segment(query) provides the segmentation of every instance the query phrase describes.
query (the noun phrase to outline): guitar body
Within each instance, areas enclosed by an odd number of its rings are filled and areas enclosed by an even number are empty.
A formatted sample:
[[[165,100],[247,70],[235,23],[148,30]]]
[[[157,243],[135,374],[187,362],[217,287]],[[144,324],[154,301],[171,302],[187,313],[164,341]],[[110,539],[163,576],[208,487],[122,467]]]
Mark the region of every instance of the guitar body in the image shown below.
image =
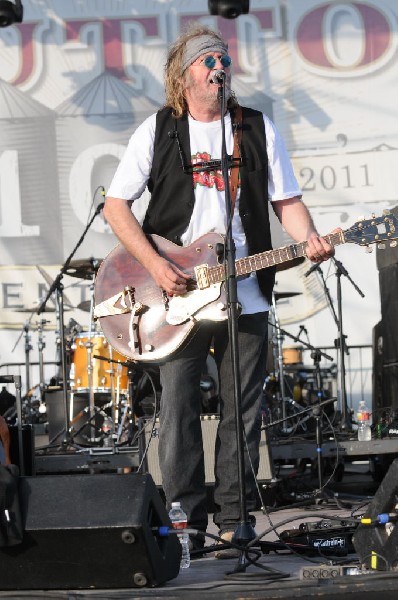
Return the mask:
[[[179,297],[167,298],[156,284],[145,268],[128,253],[122,245],[118,245],[105,258],[98,271],[95,284],[95,301],[97,306],[129,286],[133,287],[134,302],[143,304],[143,311],[136,316],[135,338],[138,345],[132,351],[131,340],[131,311],[125,313],[99,317],[101,328],[106,338],[115,350],[131,360],[142,362],[162,362],[182,348],[195,331],[200,320],[226,320],[224,284],[219,283],[206,290],[195,289]],[[160,255],[165,257],[184,272],[195,278],[194,267],[203,264],[214,266],[219,265],[215,245],[225,242],[220,234],[210,233],[203,236],[187,247],[180,247],[157,235],[148,236]],[[126,300],[127,308],[130,303]]]

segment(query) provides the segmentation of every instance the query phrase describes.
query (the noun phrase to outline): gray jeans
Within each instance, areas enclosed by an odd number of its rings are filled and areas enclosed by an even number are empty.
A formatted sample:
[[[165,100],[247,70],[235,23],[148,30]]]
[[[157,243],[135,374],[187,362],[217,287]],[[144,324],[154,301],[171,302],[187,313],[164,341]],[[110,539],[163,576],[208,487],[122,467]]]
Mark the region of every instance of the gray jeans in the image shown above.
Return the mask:
[[[215,459],[215,480],[214,499],[216,507],[213,520],[220,530],[233,529],[240,519],[239,508],[239,488],[237,470],[238,465],[235,422],[234,389],[227,322],[217,323],[202,323],[198,331],[184,350],[160,368],[162,389],[159,446],[159,461],[167,504],[179,500],[187,514],[190,527],[205,530],[208,524],[202,437],[200,418],[201,410],[200,378],[204,370],[210,344],[214,346],[214,356],[219,370],[220,382],[220,419],[216,438]],[[262,388],[265,376],[268,322],[268,312],[240,316],[238,320],[238,341],[241,387],[243,424],[251,461],[257,474],[259,462],[259,446],[261,434],[261,410]],[[254,510],[256,496],[255,481],[247,455],[245,458],[246,501],[248,510]]]

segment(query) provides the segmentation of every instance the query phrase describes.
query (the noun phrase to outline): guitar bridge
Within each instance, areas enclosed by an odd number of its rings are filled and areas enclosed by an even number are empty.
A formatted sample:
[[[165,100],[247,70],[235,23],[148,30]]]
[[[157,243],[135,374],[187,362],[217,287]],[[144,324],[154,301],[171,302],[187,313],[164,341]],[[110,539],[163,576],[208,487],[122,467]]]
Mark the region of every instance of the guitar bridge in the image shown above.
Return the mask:
[[[197,286],[200,290],[208,288],[210,285],[208,274],[209,272],[207,263],[199,266],[194,267],[195,275],[197,283]]]

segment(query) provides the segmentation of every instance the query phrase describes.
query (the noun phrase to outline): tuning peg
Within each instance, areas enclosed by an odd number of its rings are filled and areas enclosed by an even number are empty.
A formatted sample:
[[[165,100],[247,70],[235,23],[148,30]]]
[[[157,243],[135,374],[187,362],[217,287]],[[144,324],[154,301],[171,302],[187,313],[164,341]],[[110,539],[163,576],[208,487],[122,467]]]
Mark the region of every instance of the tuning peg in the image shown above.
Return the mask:
[[[382,215],[386,215],[390,214],[390,210],[388,209],[383,209],[382,213],[384,214]]]
[[[386,247],[387,246],[383,243],[381,243],[377,245],[377,248],[380,250],[384,250]]]
[[[369,246],[366,246],[366,249],[365,249],[367,253],[372,253],[373,251],[373,247]]]
[[[371,214],[372,219],[376,218],[376,214],[374,213]]]
[[[395,247],[397,246],[397,242],[398,241],[394,240],[390,242],[390,247],[394,248]]]
[[[360,221],[364,221],[365,219],[365,217],[363,216],[359,216],[357,220]]]

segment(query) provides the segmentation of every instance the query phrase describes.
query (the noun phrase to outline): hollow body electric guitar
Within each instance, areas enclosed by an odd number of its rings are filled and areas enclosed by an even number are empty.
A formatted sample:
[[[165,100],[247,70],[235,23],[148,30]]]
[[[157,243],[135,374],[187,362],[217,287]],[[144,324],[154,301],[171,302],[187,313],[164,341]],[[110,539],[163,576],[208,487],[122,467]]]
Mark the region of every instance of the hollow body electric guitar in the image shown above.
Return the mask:
[[[114,349],[131,360],[142,362],[162,362],[177,352],[194,333],[200,321],[207,320],[219,321],[227,319],[228,315],[225,288],[225,268],[222,260],[224,237],[215,233],[208,233],[186,247],[180,247],[157,235],[147,236],[159,253],[192,278],[185,295],[169,297],[159,288],[146,270],[120,245],[116,246],[102,262],[97,275],[95,285],[95,317],[99,319],[103,333]],[[323,236],[333,247],[347,242],[365,246],[398,238],[398,206],[390,211],[384,211],[383,216],[359,221],[349,229]],[[282,264],[305,255],[306,241],[236,260],[236,276],[243,276],[265,268]]]

